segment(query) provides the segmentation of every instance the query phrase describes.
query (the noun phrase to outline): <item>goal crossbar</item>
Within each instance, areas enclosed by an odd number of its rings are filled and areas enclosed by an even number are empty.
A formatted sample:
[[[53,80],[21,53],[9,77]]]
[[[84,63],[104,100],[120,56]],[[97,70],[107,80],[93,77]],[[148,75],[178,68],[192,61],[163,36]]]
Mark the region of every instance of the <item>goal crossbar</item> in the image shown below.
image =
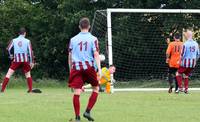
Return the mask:
[[[116,13],[200,13],[200,9],[121,9],[117,8],[115,9],[109,8],[108,7],[107,12]]]

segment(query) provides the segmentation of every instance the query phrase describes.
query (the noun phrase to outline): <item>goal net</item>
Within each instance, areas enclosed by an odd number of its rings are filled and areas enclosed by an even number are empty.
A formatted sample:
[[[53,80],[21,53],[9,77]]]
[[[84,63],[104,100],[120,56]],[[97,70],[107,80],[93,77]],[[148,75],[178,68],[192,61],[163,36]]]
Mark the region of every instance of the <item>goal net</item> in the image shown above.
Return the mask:
[[[114,78],[117,82],[114,84],[115,88],[122,87],[162,87],[167,86],[167,82],[168,66],[165,62],[165,53],[167,48],[167,44],[166,40],[169,39],[173,42],[173,34],[178,32],[182,34],[184,29],[189,27],[193,29],[194,33],[194,38],[198,41],[200,37],[200,22],[199,24],[200,16],[200,10],[176,10],[154,9],[108,9],[106,10],[99,10],[95,12],[95,13],[91,30],[92,34],[96,36],[99,39],[100,51],[102,53],[106,56],[105,65],[108,66],[114,64],[117,69]],[[199,64],[192,74],[192,79],[198,79],[200,75]],[[184,38],[181,39],[184,41]]]

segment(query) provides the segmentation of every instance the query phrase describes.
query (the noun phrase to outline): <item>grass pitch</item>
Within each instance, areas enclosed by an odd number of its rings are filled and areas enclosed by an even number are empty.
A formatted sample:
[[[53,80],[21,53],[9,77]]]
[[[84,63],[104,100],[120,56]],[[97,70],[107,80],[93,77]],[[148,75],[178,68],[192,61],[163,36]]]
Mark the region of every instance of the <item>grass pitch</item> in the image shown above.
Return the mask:
[[[165,92],[118,92],[114,94],[108,94],[100,93],[98,101],[92,113],[93,117],[95,118],[96,122],[200,122],[200,117],[199,115],[200,111],[200,92],[192,92],[188,95],[184,94],[169,94]],[[27,94],[25,89],[8,89],[4,94],[0,94],[0,122],[68,122],[69,119],[74,118],[74,114],[72,106],[72,101],[71,99],[72,95],[70,91],[66,89],[53,88],[49,89],[45,88],[47,89],[42,89],[43,93],[41,94]],[[83,113],[87,104],[87,101],[90,94],[88,93],[83,93],[81,97],[81,113]],[[82,122],[87,122],[82,116]]]

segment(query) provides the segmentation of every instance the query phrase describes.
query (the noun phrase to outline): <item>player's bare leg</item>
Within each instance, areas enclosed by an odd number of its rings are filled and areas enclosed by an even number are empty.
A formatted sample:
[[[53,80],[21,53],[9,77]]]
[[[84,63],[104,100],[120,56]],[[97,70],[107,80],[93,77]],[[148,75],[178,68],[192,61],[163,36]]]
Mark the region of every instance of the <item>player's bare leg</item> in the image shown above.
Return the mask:
[[[74,89],[73,103],[75,115],[75,122],[80,122],[80,98],[79,100],[80,96],[81,92],[82,94],[82,89]]]
[[[30,93],[32,92],[32,79],[30,71],[26,73],[25,72],[25,76],[27,80],[28,90],[27,92]]]
[[[85,112],[84,112],[83,116],[87,119],[89,120],[87,121],[93,121],[95,120],[91,117],[90,112],[95,104],[96,103],[99,91],[99,86],[95,86],[94,88],[93,86],[93,91],[89,99],[88,105]]]
[[[4,92],[8,83],[10,78],[13,74],[15,71],[10,68],[9,69],[6,75],[2,84],[1,92]]]

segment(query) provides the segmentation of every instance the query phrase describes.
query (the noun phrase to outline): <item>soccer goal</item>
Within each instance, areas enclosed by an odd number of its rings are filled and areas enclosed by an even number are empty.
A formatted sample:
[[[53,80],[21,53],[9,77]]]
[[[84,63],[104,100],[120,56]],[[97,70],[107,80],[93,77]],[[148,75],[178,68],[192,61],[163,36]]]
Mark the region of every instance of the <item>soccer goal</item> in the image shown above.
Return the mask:
[[[170,9],[109,9],[105,10],[98,10],[95,12],[91,30],[91,33],[96,36],[99,40],[100,50],[106,57],[105,64],[107,66],[114,64],[117,68],[116,72],[112,78],[112,84],[116,87],[112,87],[112,92],[117,91],[136,91],[132,88],[144,88],[145,92],[147,88],[162,88],[161,90],[166,90],[161,87],[167,87],[167,80],[168,68],[165,62],[165,54],[167,46],[167,39],[173,40],[173,34],[178,32],[182,34],[184,29],[186,29],[189,27],[193,29],[194,33],[194,38],[198,41],[200,38],[200,10]],[[192,75],[193,80],[197,85],[198,83],[194,81],[199,80],[200,73],[199,63]],[[116,83],[113,82],[115,78]]]

